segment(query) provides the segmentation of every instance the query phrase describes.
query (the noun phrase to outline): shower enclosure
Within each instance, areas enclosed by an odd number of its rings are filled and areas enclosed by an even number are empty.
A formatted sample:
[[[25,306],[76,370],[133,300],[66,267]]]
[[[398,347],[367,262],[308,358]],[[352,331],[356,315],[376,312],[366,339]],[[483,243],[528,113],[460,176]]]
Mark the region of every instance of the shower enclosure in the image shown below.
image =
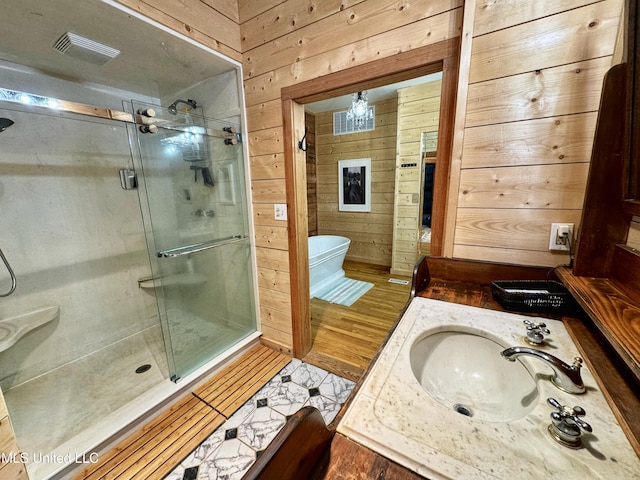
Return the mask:
[[[59,478],[67,465],[39,460],[48,455],[75,455],[91,451],[207,374],[229,356],[257,338],[255,268],[248,200],[246,148],[242,141],[243,119],[242,76],[239,64],[186,41],[100,1],[87,0],[80,9],[76,1],[10,0],[0,21],[4,33],[0,49],[0,118],[11,120],[0,133],[0,247],[15,277],[15,290],[9,272],[0,261],[0,293],[13,292],[0,298],[0,383],[20,450],[27,455],[30,479]],[[124,53],[100,67],[48,50],[58,34],[71,26],[81,33],[90,32]]]
[[[152,112],[153,117],[143,116],[145,124],[135,128],[140,164],[141,184],[144,188],[143,208],[147,213],[147,240],[153,276],[140,282],[141,288],[151,288],[156,292],[168,359],[171,378],[176,380],[198,367],[214,354],[220,353],[256,329],[254,302],[245,302],[254,295],[249,236],[249,221],[244,182],[245,175],[239,124],[204,117],[196,101],[189,100],[163,109],[139,102],[132,102],[132,112]]]

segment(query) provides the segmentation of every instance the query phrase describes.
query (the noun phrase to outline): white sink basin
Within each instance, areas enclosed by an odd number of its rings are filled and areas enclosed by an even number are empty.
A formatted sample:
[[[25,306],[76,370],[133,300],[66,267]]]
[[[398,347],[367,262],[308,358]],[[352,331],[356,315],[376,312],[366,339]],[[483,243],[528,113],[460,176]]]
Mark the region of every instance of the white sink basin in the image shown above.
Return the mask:
[[[523,321],[531,317],[420,298],[414,298],[365,379],[337,428],[338,432],[425,477],[434,480],[535,480],[550,478],[569,480],[639,480],[640,462],[617,422],[587,365],[583,365],[581,372],[587,391],[584,395],[572,395],[557,388],[551,381],[553,369],[538,358],[523,356],[511,363],[500,356],[501,349],[523,344],[526,330]],[[557,443],[548,431],[553,410],[547,403],[549,397],[568,407],[581,406],[586,412],[585,420],[594,430],[582,435],[582,448],[571,449]],[[561,321],[544,319],[552,332],[542,350],[568,362],[579,352]],[[467,407],[472,417],[459,414]]]
[[[443,331],[418,339],[411,347],[410,362],[413,373],[420,384],[435,400],[459,413],[482,420],[497,422],[506,422],[524,417],[536,406],[539,395],[535,380],[521,362],[507,362],[500,354],[505,347],[488,338],[470,333],[455,331]]]

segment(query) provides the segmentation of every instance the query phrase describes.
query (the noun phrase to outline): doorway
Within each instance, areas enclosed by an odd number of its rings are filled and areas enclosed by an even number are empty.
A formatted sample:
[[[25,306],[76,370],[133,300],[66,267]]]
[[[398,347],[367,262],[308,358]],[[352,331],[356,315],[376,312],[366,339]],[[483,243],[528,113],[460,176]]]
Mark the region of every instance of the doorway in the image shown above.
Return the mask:
[[[310,103],[427,75],[442,71],[442,94],[438,132],[438,152],[442,159],[434,179],[435,188],[438,194],[433,198],[431,255],[441,255],[452,139],[454,110],[458,67],[459,37],[424,47],[298,84],[282,90],[282,108],[284,120],[285,158],[285,174],[287,189],[291,299],[293,323],[293,353],[298,359],[304,356],[311,350],[311,340],[307,236],[308,232],[307,218],[305,154],[298,146],[298,140],[303,138],[305,127],[304,105]]]

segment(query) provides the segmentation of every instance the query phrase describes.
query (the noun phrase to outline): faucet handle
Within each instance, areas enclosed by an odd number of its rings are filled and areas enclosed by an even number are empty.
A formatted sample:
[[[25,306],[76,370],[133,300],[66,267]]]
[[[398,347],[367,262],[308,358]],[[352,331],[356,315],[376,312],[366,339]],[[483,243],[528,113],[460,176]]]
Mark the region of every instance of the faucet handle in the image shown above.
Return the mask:
[[[583,360],[581,357],[577,356],[575,358],[574,356],[574,361],[571,368],[574,370],[575,370],[579,371],[582,366],[583,362]]]
[[[557,410],[550,414],[552,422],[548,429],[554,440],[563,445],[572,448],[580,448],[581,444],[581,431],[592,432],[592,427],[580,418],[586,415],[585,410],[579,406],[570,407],[561,405],[555,398],[548,398],[546,402]]]
[[[548,335],[551,333],[550,330],[546,328],[546,324],[542,322],[536,323],[530,321],[525,319],[523,322],[526,326],[527,332],[527,341],[532,344],[537,345],[541,345],[544,341],[544,335]]]

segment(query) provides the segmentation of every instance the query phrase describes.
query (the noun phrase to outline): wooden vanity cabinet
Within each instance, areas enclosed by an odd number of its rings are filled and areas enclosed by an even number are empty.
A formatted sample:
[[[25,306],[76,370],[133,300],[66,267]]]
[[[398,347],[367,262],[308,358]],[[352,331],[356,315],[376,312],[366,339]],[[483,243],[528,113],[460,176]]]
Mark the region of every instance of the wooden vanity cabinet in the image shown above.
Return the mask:
[[[25,464],[21,462],[21,456],[16,442],[15,435],[9,417],[3,395],[0,390],[0,451],[2,456],[0,466],[0,478],[4,480],[28,480],[28,477]]]
[[[557,270],[557,274],[589,317],[586,321],[586,329],[576,322],[574,340],[578,343],[592,332],[597,336],[585,343],[602,343],[603,355],[589,355],[595,359],[590,365],[603,389],[611,407],[635,450],[640,455],[640,347],[640,251],[637,242],[629,242],[629,233],[640,226],[640,131],[640,43],[639,20],[640,0],[627,0],[625,8],[626,16],[625,53],[622,64],[613,66],[605,76],[579,235],[573,269],[563,268]],[[611,368],[603,366],[606,360],[613,362]],[[621,376],[613,380],[618,371]]]
[[[640,38],[638,13],[640,0],[626,0],[626,31],[624,63],[613,66],[605,76],[579,235],[573,272],[561,275],[564,282],[591,318],[596,326],[640,382],[640,251],[627,242],[631,226],[639,225],[640,207]]]

